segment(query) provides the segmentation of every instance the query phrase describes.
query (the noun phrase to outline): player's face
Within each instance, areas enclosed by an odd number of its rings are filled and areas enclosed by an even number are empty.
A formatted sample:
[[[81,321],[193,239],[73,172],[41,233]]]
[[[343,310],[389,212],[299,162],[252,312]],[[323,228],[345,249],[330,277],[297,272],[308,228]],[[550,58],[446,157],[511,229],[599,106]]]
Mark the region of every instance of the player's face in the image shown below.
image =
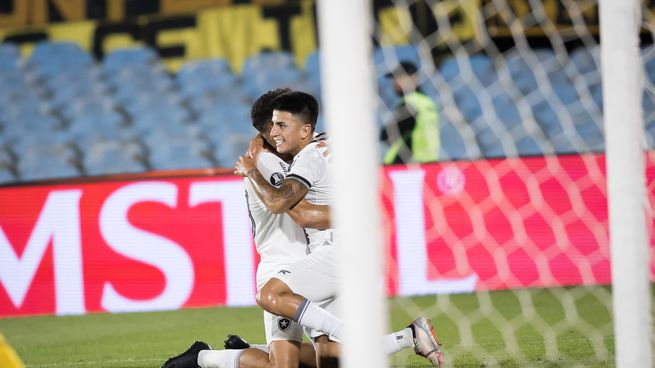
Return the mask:
[[[295,155],[304,147],[304,143],[307,142],[308,138],[311,134],[311,125],[298,119],[295,115],[284,111],[274,110],[272,117],[273,124],[270,135],[274,142],[276,148],[279,153]]]
[[[273,125],[273,123],[269,121],[265,124],[263,128],[260,132],[262,136],[266,143],[267,143],[272,147],[276,147],[275,142],[271,136],[271,129]]]
[[[402,75],[400,76],[396,76],[393,80],[393,86],[394,90],[397,95],[401,96],[405,93],[412,91],[416,88],[417,80],[415,76],[410,76]]]

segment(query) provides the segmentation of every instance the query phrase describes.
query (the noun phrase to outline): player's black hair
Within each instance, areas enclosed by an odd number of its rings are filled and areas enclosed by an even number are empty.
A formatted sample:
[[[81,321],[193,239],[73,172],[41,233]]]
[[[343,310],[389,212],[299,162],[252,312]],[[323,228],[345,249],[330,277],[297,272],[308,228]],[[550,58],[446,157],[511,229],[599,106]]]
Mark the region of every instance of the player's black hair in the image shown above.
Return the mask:
[[[312,130],[314,130],[318,116],[319,110],[318,102],[312,95],[298,91],[292,91],[277,97],[271,104],[272,108],[276,110],[288,112],[299,117],[303,121],[311,125]]]
[[[253,127],[258,131],[261,132],[265,129],[266,124],[271,121],[273,108],[271,104],[276,98],[284,94],[293,91],[289,88],[281,88],[269,91],[258,98],[251,107],[251,119]]]

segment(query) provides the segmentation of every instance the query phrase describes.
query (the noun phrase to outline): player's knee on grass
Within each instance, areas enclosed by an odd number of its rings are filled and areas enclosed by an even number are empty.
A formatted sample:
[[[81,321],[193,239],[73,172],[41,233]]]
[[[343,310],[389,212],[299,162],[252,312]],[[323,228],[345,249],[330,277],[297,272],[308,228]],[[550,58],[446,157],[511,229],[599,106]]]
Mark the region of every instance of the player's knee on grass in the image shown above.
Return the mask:
[[[257,304],[265,310],[273,314],[285,316],[292,319],[294,311],[292,310],[286,310],[285,305],[285,297],[292,295],[292,291],[285,283],[278,279],[272,278],[263,286],[257,295]]]
[[[340,344],[330,340],[327,336],[323,335],[316,338],[316,350],[318,365],[319,368],[334,368],[339,366],[339,358],[341,351]]]

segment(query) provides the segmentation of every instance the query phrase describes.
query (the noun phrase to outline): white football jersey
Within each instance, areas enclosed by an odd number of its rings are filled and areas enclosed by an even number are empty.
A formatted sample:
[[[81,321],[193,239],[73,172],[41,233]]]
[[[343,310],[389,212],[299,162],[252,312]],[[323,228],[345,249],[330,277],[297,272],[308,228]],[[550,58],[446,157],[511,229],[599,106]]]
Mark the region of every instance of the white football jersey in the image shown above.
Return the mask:
[[[325,148],[318,148],[316,143],[312,142],[302,149],[294,158],[286,177],[300,182],[307,186],[309,190],[305,197],[308,202],[319,205],[329,205],[330,200],[332,193],[332,187],[328,172],[329,166],[329,160],[324,157]],[[309,244],[310,250],[316,246],[326,242],[333,243],[333,229],[305,229],[309,239]]]
[[[273,214],[259,198],[254,190],[250,181],[246,177],[245,182],[247,204],[253,232],[256,249],[260,256],[260,262],[257,269],[257,289],[261,288],[272,275],[283,266],[291,264],[305,257],[308,252],[307,241],[304,231],[286,214]],[[257,169],[271,184],[277,187],[285,177],[289,165],[274,154],[269,152],[261,152],[257,160]]]

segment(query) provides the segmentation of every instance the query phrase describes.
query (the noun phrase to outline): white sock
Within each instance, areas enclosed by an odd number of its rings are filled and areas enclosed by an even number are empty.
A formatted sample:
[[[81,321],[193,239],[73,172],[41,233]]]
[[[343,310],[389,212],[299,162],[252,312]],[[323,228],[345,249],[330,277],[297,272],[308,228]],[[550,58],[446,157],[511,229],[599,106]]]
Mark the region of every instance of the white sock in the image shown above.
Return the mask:
[[[319,331],[323,332],[340,340],[342,336],[343,321],[324,309],[304,298],[297,311],[294,320],[303,326]]]
[[[413,333],[410,327],[404,329],[397,332],[391,333],[384,336],[384,350],[387,355],[390,355],[407,348],[414,348]]]
[[[197,363],[201,368],[239,368],[239,356],[243,350],[237,349],[230,349],[228,350],[203,350],[199,352]]]

